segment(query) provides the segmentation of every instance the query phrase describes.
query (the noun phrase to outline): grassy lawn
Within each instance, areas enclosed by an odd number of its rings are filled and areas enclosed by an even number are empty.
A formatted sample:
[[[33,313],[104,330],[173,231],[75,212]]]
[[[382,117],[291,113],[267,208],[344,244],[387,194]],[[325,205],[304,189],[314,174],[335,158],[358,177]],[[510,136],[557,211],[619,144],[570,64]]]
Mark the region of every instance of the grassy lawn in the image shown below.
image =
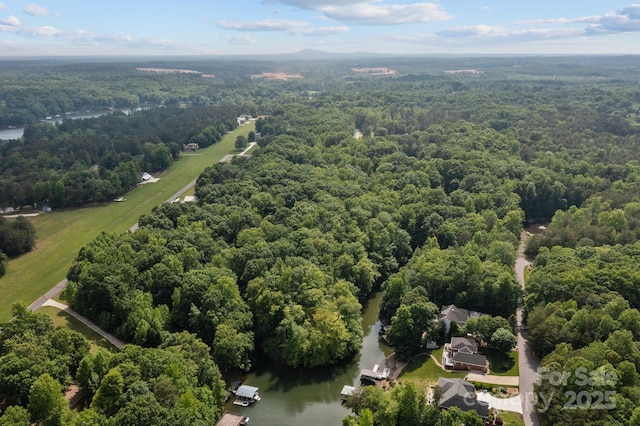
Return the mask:
[[[117,203],[111,202],[98,204],[81,208],[56,210],[30,219],[36,228],[37,236],[36,248],[29,253],[11,261],[5,275],[0,278],[0,323],[11,319],[11,305],[19,300],[30,304],[63,279],[81,247],[103,231],[121,233],[126,231],[135,224],[141,215],[150,213],[152,208],[164,202],[178,191],[197,178],[206,167],[215,163],[226,154],[235,152],[234,142],[237,136],[242,135],[247,136],[250,131],[256,129],[253,122],[234,130],[213,146],[196,151],[196,155],[183,156],[161,175],[158,182],[141,185],[126,195],[126,202]]]
[[[508,355],[489,348],[482,348],[481,354],[485,355],[489,360],[491,369],[489,374],[501,376],[519,376],[519,353],[516,351],[511,351]]]
[[[419,355],[410,362],[403,370],[398,379],[400,381],[411,381],[415,383],[417,387],[425,390],[432,386],[436,385],[439,377],[452,378],[463,378],[468,374],[465,372],[456,372],[454,373],[445,371],[438,366],[428,355]],[[441,359],[442,350],[440,348],[438,356],[434,350],[433,354],[437,359]]]
[[[505,426],[524,426],[524,421],[522,415],[513,412],[501,411],[499,414],[503,421]]]
[[[76,319],[60,309],[50,306],[42,306],[37,312],[49,316],[52,320],[55,326],[67,327],[82,334],[91,345],[91,352],[95,352],[99,348],[104,348],[111,351],[118,351],[111,343]]]

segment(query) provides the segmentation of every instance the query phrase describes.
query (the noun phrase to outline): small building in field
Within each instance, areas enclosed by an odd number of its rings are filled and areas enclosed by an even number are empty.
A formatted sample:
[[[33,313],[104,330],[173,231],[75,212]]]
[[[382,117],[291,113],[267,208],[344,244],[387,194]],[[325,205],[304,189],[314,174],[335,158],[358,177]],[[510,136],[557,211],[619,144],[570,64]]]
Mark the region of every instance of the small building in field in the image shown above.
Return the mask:
[[[252,120],[253,120],[253,116],[245,114],[244,114],[237,117],[237,121],[238,125],[242,125],[247,124]]]
[[[183,144],[183,151],[189,152],[196,151],[199,149],[199,144],[195,143],[190,143],[186,144]]]

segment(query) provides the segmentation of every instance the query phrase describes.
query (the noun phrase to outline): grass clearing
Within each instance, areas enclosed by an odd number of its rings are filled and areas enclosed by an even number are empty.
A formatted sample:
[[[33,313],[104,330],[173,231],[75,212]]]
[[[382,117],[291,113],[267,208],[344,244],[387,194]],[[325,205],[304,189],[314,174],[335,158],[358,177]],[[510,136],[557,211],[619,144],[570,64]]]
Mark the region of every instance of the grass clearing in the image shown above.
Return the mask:
[[[411,381],[416,384],[417,387],[426,391],[430,387],[436,385],[438,380],[440,377],[451,378],[463,378],[468,374],[465,372],[448,372],[439,367],[428,354],[421,354],[414,358],[403,370],[398,379],[400,381]],[[438,359],[435,351],[433,355]],[[440,350],[440,357],[442,353]]]
[[[49,316],[52,320],[55,326],[66,327],[82,334],[88,341],[91,347],[91,352],[95,352],[100,348],[104,348],[110,351],[116,352],[118,350],[112,344],[97,333],[89,328],[77,319],[63,311],[55,307],[49,306],[42,306],[37,312]]]
[[[505,354],[490,348],[483,348],[481,353],[486,356],[490,363],[491,368],[490,373],[491,375],[506,376],[519,376],[519,353],[516,351],[511,351],[507,354]]]
[[[123,233],[135,224],[141,215],[150,213],[153,207],[164,202],[195,179],[206,167],[214,164],[226,154],[235,152],[234,144],[237,136],[242,135],[247,136],[250,131],[255,130],[255,122],[237,128],[223,137],[221,141],[210,147],[197,151],[197,155],[184,155],[161,175],[159,182],[140,185],[125,196],[127,201],[119,203],[111,202],[97,204],[80,208],[55,210],[29,219],[34,225],[37,233],[36,248],[29,253],[10,261],[6,274],[0,278],[0,322],[11,320],[11,306],[16,302],[21,301],[30,304],[63,279],[81,247],[104,231],[108,232]]]
[[[504,426],[524,426],[525,424],[522,415],[514,412],[501,411],[498,415],[504,422]]]

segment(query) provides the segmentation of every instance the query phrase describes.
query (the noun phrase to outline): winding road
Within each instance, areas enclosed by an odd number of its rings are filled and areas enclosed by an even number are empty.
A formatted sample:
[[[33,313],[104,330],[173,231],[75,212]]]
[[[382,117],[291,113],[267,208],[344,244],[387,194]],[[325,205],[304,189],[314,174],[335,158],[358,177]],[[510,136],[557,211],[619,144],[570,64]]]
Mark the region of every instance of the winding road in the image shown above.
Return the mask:
[[[533,386],[537,379],[537,372],[538,366],[532,355],[529,341],[527,339],[525,326],[522,322],[523,318],[523,313],[522,308],[517,309],[518,333],[518,340],[517,349],[519,353],[519,382],[520,394],[522,402],[522,410],[525,426],[538,426],[539,424],[537,413],[535,406],[534,390]],[[527,234],[524,230],[521,234],[521,243],[518,249],[515,265],[515,272],[518,281],[524,290],[525,286],[524,273],[525,269],[532,264],[524,257],[524,251]]]

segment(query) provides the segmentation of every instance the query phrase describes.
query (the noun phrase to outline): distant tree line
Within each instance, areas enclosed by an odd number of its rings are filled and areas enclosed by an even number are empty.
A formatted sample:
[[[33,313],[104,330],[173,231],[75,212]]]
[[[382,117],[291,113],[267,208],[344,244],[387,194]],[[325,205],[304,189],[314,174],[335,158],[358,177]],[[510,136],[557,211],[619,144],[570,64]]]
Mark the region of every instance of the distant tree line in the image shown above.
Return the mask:
[[[204,148],[220,140],[226,132],[236,127],[236,116],[239,110],[225,107],[196,107],[185,109],[160,108],[128,115],[119,112],[95,118],[78,120],[66,119],[60,124],[37,123],[26,128],[23,139],[9,142],[0,146],[0,207],[43,206],[59,207],[76,206],[92,202],[108,200],[121,195],[134,187],[139,181],[139,172],[157,172],[165,169],[178,158],[183,144],[193,142]]]
[[[33,224],[29,222],[25,217],[21,216],[14,219],[6,219],[0,215],[0,276],[5,274],[8,263],[9,257],[15,257],[30,251],[35,246],[36,234]]]

